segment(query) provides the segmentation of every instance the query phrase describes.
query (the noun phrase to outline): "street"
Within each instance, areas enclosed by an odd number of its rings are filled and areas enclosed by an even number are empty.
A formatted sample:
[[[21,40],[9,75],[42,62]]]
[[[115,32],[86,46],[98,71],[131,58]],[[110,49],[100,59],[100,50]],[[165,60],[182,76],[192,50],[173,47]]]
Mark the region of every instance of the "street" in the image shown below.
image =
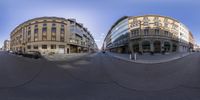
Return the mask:
[[[200,53],[194,53],[190,55],[183,58],[168,62],[164,63],[152,64],[142,64],[125,61],[117,59],[101,52],[93,54],[73,60],[67,61],[61,61],[51,62],[44,59],[37,59],[27,58],[5,52],[0,52],[0,99],[3,100],[200,100]]]

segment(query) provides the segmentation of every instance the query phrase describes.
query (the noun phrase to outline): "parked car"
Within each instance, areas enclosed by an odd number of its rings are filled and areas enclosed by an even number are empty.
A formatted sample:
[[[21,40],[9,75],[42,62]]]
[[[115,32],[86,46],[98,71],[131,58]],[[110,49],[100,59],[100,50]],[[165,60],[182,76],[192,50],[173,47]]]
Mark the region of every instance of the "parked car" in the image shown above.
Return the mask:
[[[41,53],[37,51],[29,51],[23,54],[24,57],[36,58],[35,59],[41,58]]]
[[[16,54],[19,55],[23,55],[23,53],[20,49],[20,51],[17,51]]]
[[[12,54],[17,54],[17,51],[12,51]]]
[[[12,54],[14,52],[12,50],[8,50],[7,52]]]

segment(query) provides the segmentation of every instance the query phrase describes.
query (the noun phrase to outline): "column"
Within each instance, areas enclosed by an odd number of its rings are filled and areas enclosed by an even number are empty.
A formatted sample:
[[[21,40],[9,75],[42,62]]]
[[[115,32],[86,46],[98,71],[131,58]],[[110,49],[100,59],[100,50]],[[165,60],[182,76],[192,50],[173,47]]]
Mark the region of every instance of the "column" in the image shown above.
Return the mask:
[[[160,41],[161,43],[161,52],[164,51],[164,41]]]
[[[133,44],[130,40],[129,45],[130,54],[131,53],[135,52],[133,50]]]
[[[150,48],[151,52],[154,52],[154,45],[152,40],[150,43]]]
[[[143,52],[142,45],[142,41],[139,41],[139,50],[142,54]]]
[[[172,52],[173,47],[173,43],[171,41],[170,43],[170,52]]]

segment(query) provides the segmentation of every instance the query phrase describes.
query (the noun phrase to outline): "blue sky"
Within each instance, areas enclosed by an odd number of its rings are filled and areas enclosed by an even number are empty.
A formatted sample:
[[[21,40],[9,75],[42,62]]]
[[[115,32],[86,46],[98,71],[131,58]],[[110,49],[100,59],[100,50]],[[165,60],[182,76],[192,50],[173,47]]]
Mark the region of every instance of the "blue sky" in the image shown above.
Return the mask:
[[[9,39],[10,32],[18,25],[23,22],[29,19],[37,17],[48,16],[55,16],[67,18],[76,18],[78,22],[84,23],[84,26],[88,28],[94,37],[99,47],[101,46],[106,34],[113,23],[118,19],[123,16],[134,16],[148,14],[157,14],[171,17],[177,19],[187,26],[193,34],[197,43],[200,44],[200,15],[199,11],[200,7],[200,1],[194,0],[191,3],[191,0],[95,0],[39,0],[0,0],[0,13],[1,11],[0,20],[0,47],[2,46],[5,39]]]

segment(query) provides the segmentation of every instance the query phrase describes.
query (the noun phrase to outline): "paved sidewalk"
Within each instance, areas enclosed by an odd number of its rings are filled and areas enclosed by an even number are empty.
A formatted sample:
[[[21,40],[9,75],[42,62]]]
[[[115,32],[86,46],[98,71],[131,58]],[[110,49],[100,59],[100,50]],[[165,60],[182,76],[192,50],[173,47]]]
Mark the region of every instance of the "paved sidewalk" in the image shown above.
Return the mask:
[[[44,59],[45,58],[50,61],[64,61],[76,59],[90,54],[92,53],[72,53],[70,54],[58,54],[48,55],[44,55]]]
[[[192,52],[176,53],[168,53],[164,55],[162,54],[156,54],[152,55],[148,54],[144,54],[142,55],[136,54],[136,59],[135,61],[133,57],[132,61],[130,58],[130,54],[123,54],[117,53],[107,52],[105,53],[116,58],[127,61],[138,63],[152,64],[156,63],[160,63],[167,62],[182,58],[188,55],[192,54]]]

